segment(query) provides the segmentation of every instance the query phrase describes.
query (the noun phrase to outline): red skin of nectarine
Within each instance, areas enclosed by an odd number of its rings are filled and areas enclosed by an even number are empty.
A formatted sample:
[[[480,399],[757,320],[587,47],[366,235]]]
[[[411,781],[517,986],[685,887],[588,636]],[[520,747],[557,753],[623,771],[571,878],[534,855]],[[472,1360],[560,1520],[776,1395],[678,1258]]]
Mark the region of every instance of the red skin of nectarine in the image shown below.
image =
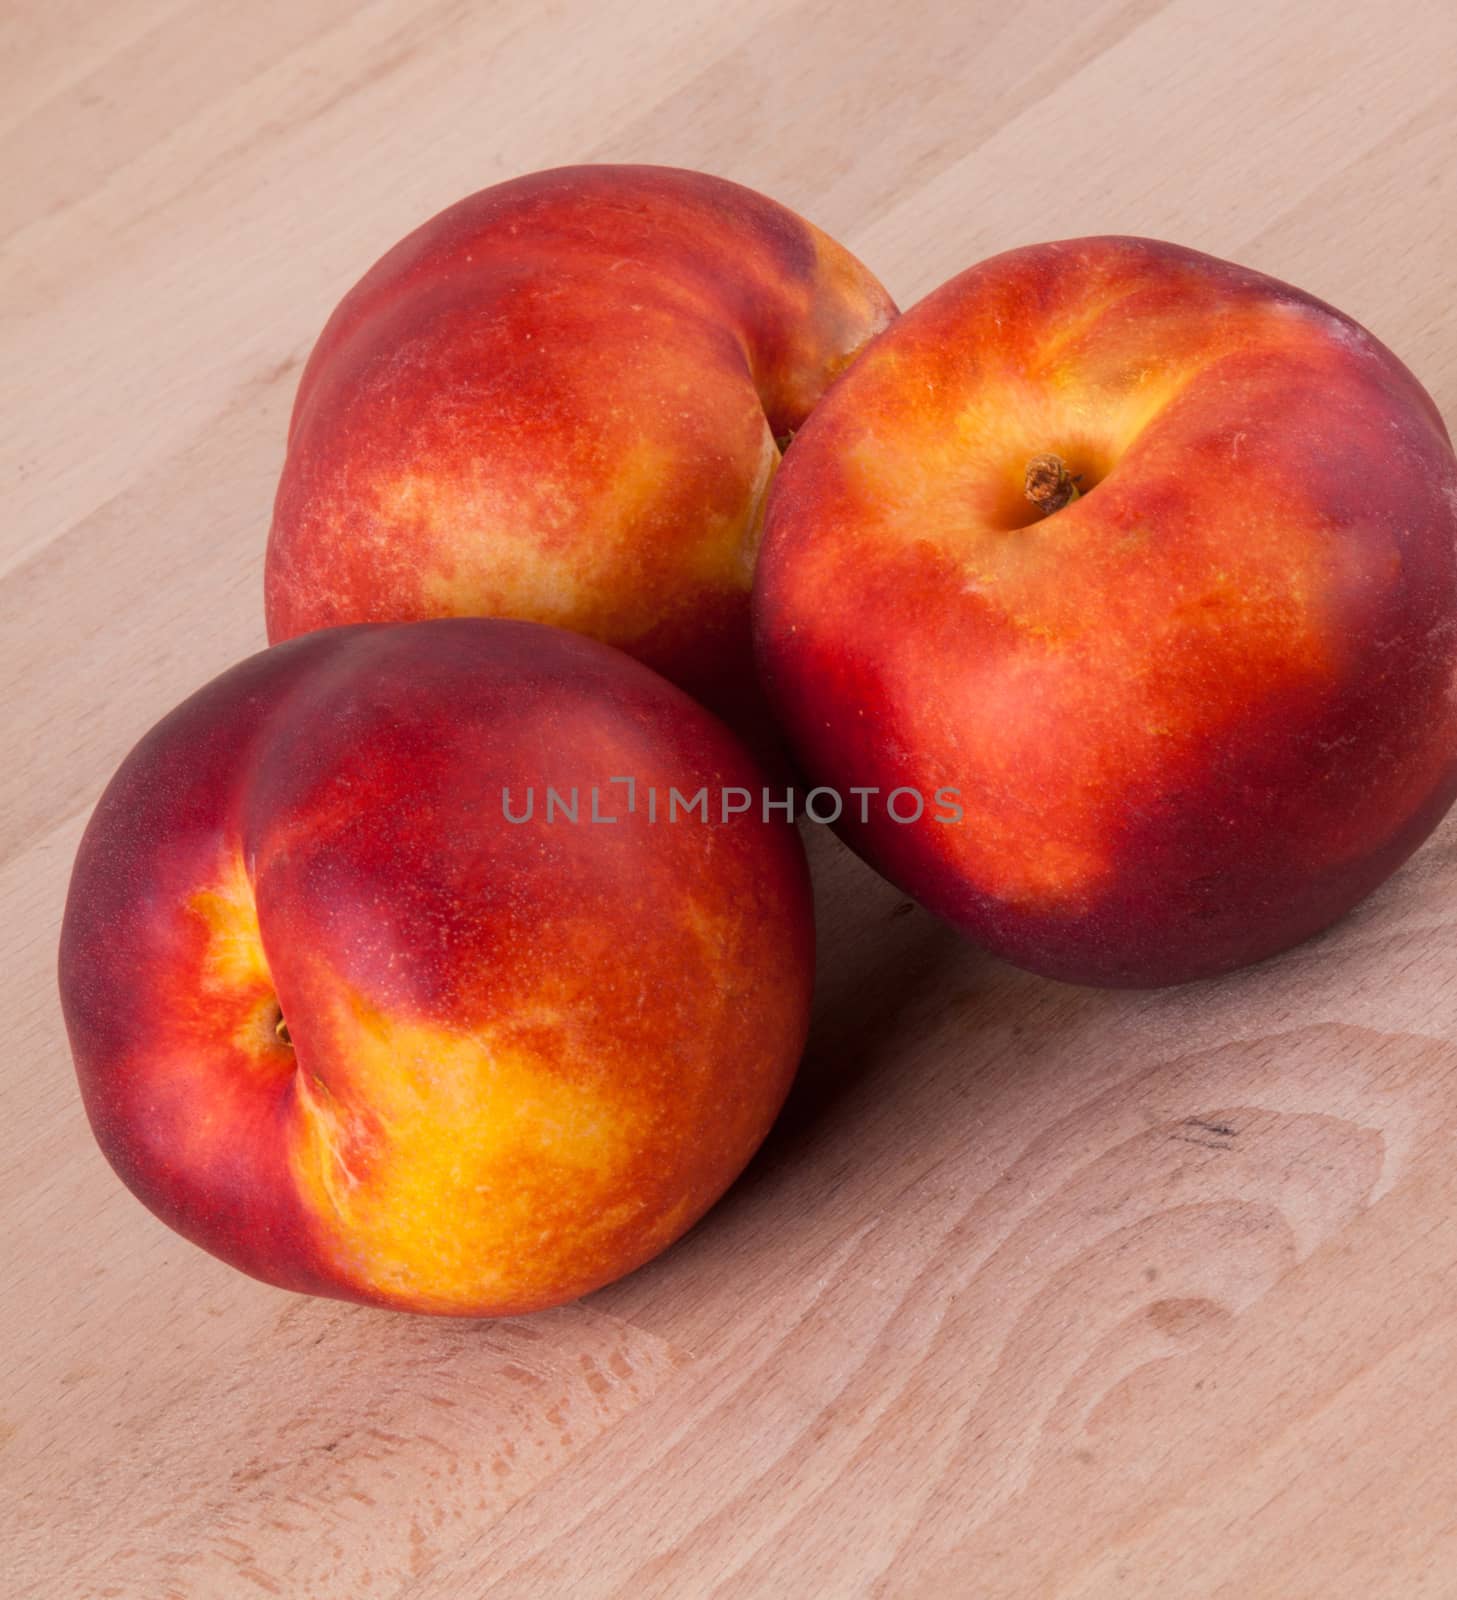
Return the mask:
[[[830,393],[792,446],[771,497],[755,595],[757,644],[766,686],[809,777],[837,788],[913,786],[929,797],[922,822],[897,825],[880,805],[850,813],[843,832],[856,849],[905,890],[1008,961],[1073,982],[1141,986],[1195,979],[1261,959],[1324,928],[1385,879],[1435,826],[1457,790],[1457,463],[1433,403],[1404,365],[1354,321],[1287,284],[1173,245],[1132,238],[1090,238],[1009,251],[955,278],[899,319]],[[1060,456],[1083,492],[1046,516],[1024,496],[1026,465],[1044,452]],[[932,822],[929,795],[942,786],[960,789],[962,820]]]
[[[59,954],[62,1002],[86,1106],[100,1145],[124,1181],[163,1221],[241,1270],[286,1288],[420,1311],[476,1315],[516,1313],[571,1299],[632,1270],[689,1228],[741,1170],[771,1124],[796,1068],[808,1020],[813,934],[804,856],[792,825],[757,813],[649,819],[646,788],[758,787],[759,772],[724,726],[647,668],[592,640],[528,623],[467,619],[325,630],[251,657],[192,696],[140,742],[104,793],[79,848]],[[546,812],[546,786],[579,791],[579,822]],[[615,822],[589,822],[591,785]],[[636,778],[636,810],[611,778]]]
[[[336,308],[299,382],[268,548],[264,594],[270,642],[329,624],[467,615],[510,616],[568,627],[628,650],[757,737],[762,710],[752,669],[749,596],[765,493],[780,458],[776,441],[799,427],[830,381],[896,309],[877,281],[835,241],[778,203],[729,181],[668,167],[597,165],[540,172],[482,191],[441,212],[386,254]]]

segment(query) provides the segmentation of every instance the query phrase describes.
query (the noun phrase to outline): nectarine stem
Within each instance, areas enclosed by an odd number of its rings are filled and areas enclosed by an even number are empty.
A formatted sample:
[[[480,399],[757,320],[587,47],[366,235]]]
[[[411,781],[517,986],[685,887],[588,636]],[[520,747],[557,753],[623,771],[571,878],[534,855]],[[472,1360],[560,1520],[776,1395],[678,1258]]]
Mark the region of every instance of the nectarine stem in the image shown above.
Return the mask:
[[[280,1013],[274,1030],[277,1037],[284,1045],[291,1048],[292,1044],[291,1035],[284,1016]]]
[[[1024,494],[1046,515],[1060,510],[1079,496],[1076,480],[1061,457],[1050,452],[1033,456],[1027,463],[1024,482]]]

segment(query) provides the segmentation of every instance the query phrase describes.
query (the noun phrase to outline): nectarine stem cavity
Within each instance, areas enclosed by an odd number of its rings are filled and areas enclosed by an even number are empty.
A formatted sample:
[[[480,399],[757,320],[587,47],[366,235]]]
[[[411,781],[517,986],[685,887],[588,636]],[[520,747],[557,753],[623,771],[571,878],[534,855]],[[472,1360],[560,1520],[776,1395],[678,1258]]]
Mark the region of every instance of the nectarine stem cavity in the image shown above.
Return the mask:
[[[1030,458],[1025,469],[1024,494],[1047,516],[1061,509],[1079,497],[1077,479],[1069,471],[1066,463],[1060,456],[1050,453],[1041,453]]]
[[[287,1047],[292,1048],[291,1033],[280,1009],[275,1025],[274,1031],[280,1042]]]

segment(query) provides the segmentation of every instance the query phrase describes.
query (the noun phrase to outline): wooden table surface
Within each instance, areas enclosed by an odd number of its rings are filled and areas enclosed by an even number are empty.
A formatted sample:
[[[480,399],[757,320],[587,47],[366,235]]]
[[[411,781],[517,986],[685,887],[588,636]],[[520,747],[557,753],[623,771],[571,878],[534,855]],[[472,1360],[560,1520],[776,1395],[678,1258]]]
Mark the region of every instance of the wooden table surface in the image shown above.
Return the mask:
[[[813,1043],[786,1115],[746,1177],[688,1239],[632,1278],[571,1307],[516,1322],[445,1323],[287,1296],[236,1275],[155,1223],[110,1174],[85,1127],[59,1017],[52,966],[64,883],[88,809],[126,748],[182,695],[263,641],[260,557],[299,363],[337,295],[397,236],[459,195],[521,171],[582,159],[698,165],[766,189],[840,235],[907,304],[966,264],[1011,244],[1105,230],[1161,234],[1275,272],[1348,309],[1397,350],[1457,419],[1457,11],[1448,0],[1021,0],[1004,3],[466,0],[7,0],[0,23],[5,518],[0,530],[5,752],[0,778],[4,1367],[0,1420],[6,1595],[159,1599],[687,1596],[1426,1600],[1457,1595],[1457,819],[1338,930],[1251,973],[1174,992],[1116,995],[1054,985],[981,957],[815,831],[823,958]]]

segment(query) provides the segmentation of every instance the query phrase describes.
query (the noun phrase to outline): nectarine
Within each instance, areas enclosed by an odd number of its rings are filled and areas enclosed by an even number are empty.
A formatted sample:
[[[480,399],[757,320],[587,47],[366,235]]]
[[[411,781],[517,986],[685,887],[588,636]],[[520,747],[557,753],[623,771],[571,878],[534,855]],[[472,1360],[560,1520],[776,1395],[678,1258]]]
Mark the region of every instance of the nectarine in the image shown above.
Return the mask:
[[[125,1182],[165,1222],[240,1269],[287,1288],[421,1311],[481,1315],[524,1311],[573,1298],[642,1264],[694,1223],[742,1168],[777,1114],[803,1047],[811,978],[812,930],[805,863],[793,826],[748,810],[650,811],[648,796],[759,784],[757,770],[722,724],[644,666],[597,642],[536,624],[468,619],[324,630],[252,657],[200,690],[140,741],[104,794],[79,847],[59,955],[62,1002],[86,1106],[99,1143]]]
[[[1269,955],[1325,927],[1388,876],[1434,827],[1457,791],[1457,462],[1433,402],[1398,359],[1350,318],[1289,285],[1177,246],[1133,238],[1092,238],[1012,250],[955,278],[898,320],[829,394],[792,446],[771,497],[755,599],[758,650],[767,688],[812,781],[841,788],[960,790],[961,820],[895,820],[882,802],[846,810],[845,837],[900,887],[1012,962],[1071,981],[1151,986],[1214,974]]]
[[[335,310],[310,357],[298,390],[268,548],[265,589],[270,641],[330,624],[465,615],[511,616],[564,626],[626,649],[756,736],[761,710],[751,662],[749,595],[765,492],[780,458],[776,441],[798,428],[829,382],[895,311],[883,288],[843,248],[797,215],[749,189],[698,172],[606,164],[536,173],[472,195],[424,224],[380,260]]]

